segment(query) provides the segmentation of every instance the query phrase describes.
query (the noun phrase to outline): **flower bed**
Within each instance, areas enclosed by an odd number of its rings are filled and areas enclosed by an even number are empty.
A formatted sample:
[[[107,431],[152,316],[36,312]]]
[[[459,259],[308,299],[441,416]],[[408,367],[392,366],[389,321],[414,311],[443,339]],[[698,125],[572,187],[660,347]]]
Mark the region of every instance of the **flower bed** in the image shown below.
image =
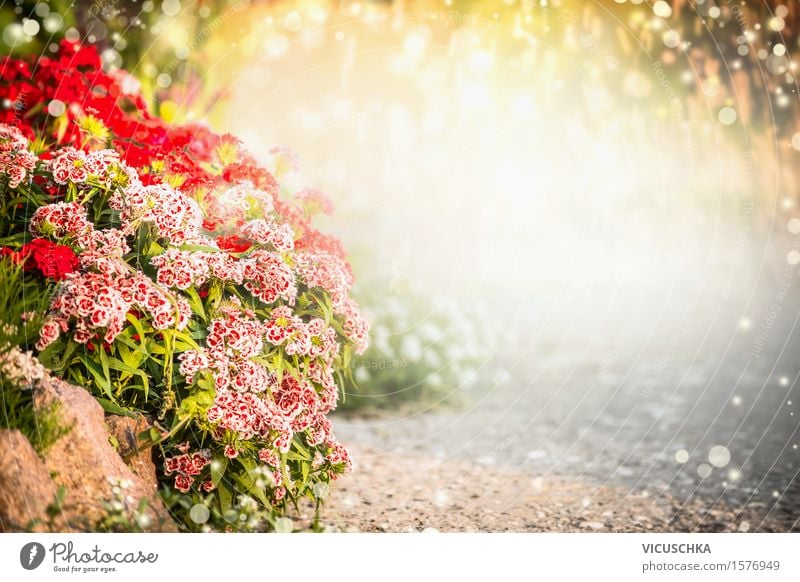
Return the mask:
[[[103,72],[95,49],[65,42],[57,54],[34,62],[4,58],[0,63],[0,95],[8,107],[0,111],[0,243],[5,260],[24,265],[28,277],[54,290],[36,345],[41,362],[60,376],[91,391],[110,412],[144,411],[156,419],[157,426],[141,444],[159,447],[167,499],[188,529],[271,529],[287,506],[305,496],[320,503],[330,482],[349,468],[348,453],[333,435],[327,414],[337,406],[338,388],[349,373],[352,354],[365,351],[369,327],[349,293],[354,278],[340,241],[313,228],[313,214],[331,207],[316,191],[291,197],[280,187],[281,172],[292,171],[293,157],[279,150],[272,152],[281,171],[271,173],[254,161],[233,136],[216,134],[200,124],[171,126],[148,114],[134,79],[123,71]],[[258,519],[238,524],[239,508],[256,504]],[[210,512],[191,510],[199,504],[207,506]]]

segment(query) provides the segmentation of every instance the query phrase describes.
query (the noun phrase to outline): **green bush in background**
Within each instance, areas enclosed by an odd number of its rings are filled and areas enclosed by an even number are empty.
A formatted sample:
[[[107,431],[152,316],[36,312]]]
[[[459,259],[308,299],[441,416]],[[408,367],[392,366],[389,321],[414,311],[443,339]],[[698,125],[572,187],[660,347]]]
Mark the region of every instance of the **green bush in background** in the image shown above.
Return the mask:
[[[375,291],[375,285],[369,286],[359,299],[372,325],[370,349],[351,363],[356,384],[347,388],[345,397],[339,406],[339,410],[422,409],[440,405],[463,406],[487,384],[502,381],[503,372],[497,372],[497,366],[488,366],[496,377],[488,378],[483,366],[497,353],[503,332],[482,303],[459,307],[458,301],[445,298],[434,300],[435,295],[424,291],[418,286],[407,284],[403,290],[396,289],[389,295]]]

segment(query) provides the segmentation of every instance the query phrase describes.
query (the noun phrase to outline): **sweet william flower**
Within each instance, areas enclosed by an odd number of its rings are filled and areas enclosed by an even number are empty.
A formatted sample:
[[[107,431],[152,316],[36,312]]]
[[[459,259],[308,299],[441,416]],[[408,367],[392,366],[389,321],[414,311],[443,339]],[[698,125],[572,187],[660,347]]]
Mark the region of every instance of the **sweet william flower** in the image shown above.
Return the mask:
[[[234,235],[223,235],[217,237],[216,240],[218,247],[222,250],[234,253],[243,253],[249,250],[252,246],[252,242],[245,238]]]
[[[28,149],[28,142],[17,127],[9,125],[0,125],[0,175],[5,175],[8,181],[8,186],[13,189],[19,187],[32,173],[36,165],[36,157]]]
[[[36,349],[41,351],[51,344],[56,341],[62,332],[62,328],[59,321],[54,318],[49,318],[44,322],[40,331],[40,336],[36,344]]]
[[[37,208],[30,220],[29,231],[36,236],[52,238],[58,240],[89,236],[94,230],[92,223],[88,220],[86,208],[78,202],[61,202],[47,205]]]
[[[71,247],[58,244],[43,238],[37,238],[26,244],[17,252],[7,248],[2,249],[3,256],[9,256],[16,264],[23,263],[25,271],[38,271],[45,277],[59,281],[63,280],[68,274],[76,271],[79,264],[78,257]]]
[[[332,201],[324,194],[320,191],[315,189],[304,189],[296,195],[297,200],[301,202],[306,213],[312,216],[321,213],[328,215],[332,215],[334,211],[334,206]]]
[[[175,479],[175,488],[179,491],[183,493],[188,493],[190,489],[193,482],[192,478],[188,476],[183,474],[178,474]]]

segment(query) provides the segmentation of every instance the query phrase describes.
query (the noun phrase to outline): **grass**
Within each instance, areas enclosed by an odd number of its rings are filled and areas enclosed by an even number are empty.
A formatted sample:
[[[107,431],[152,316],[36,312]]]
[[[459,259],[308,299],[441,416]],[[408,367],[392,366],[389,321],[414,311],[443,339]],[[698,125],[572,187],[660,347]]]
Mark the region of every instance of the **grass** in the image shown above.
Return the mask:
[[[26,353],[31,349],[37,338],[42,316],[49,302],[49,290],[24,272],[21,266],[12,264],[9,259],[1,259],[0,264],[0,304],[0,360],[15,348]],[[31,386],[10,377],[0,366],[0,428],[20,431],[41,456],[58,440],[68,433],[71,428],[63,423],[59,411],[59,404],[55,403],[37,410],[34,406]]]

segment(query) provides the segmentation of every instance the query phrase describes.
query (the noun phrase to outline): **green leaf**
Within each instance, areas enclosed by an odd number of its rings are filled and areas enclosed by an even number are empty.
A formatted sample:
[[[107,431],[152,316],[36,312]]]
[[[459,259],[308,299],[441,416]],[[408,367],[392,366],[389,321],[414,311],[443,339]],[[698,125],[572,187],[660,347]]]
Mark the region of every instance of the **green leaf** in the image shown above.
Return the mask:
[[[265,505],[269,506],[269,501],[266,497],[265,492],[263,489],[257,487],[249,472],[246,472],[238,474],[236,480],[241,485]]]
[[[349,344],[345,344],[342,349],[343,359],[343,369],[349,369],[351,365],[353,352],[352,346]]]
[[[139,341],[142,348],[146,347],[145,346],[145,339],[146,335],[143,327],[140,320],[132,314],[128,313],[126,317],[127,321],[133,326],[139,336]]]
[[[96,399],[106,413],[133,418],[137,417],[137,412],[127,408],[125,408],[112,401],[102,397],[96,397]]]
[[[87,354],[82,354],[80,358],[85,367],[90,373],[99,387],[107,396],[112,401],[116,401],[113,395],[109,377],[105,374],[103,369]],[[102,348],[99,351],[103,352]]]
[[[273,365],[277,380],[277,384],[280,385],[282,381],[283,375],[283,371],[284,361],[280,353],[276,353],[274,359]]]
[[[298,369],[294,367],[291,363],[285,360],[282,360],[284,365],[284,366],[291,376],[295,378],[300,378],[300,374]]]
[[[228,461],[227,457],[222,456],[220,457],[215,457],[210,466],[210,470],[212,482],[215,486],[219,485],[226,471],[228,465]]]
[[[190,334],[182,331],[174,330],[169,330],[175,341],[174,344],[174,348],[176,351],[199,350],[200,346],[196,343]]]
[[[137,367],[131,366],[115,358],[108,358],[108,367],[117,371],[126,373],[128,378],[121,377],[120,381],[123,382],[133,375],[139,377],[142,381],[145,399],[147,399],[149,395],[149,378],[144,372]]]
[[[196,395],[191,395],[181,400],[177,413],[177,417],[183,420],[196,416],[199,406]]]
[[[202,390],[197,393],[197,404],[205,408],[209,407],[213,404],[214,400],[214,393],[206,390]]]
[[[204,321],[208,321],[203,302],[198,293],[194,287],[190,287],[185,291],[189,297],[190,305],[193,311],[199,315]]]
[[[109,360],[108,356],[105,351],[105,345],[99,345],[95,352],[99,355],[100,362],[102,367],[102,371],[106,382],[110,390],[111,384],[111,380]]]
[[[302,444],[298,438],[293,438],[293,450],[288,453],[288,458],[292,459],[291,458],[294,453],[296,460],[311,460],[311,454],[307,448]]]
[[[178,246],[179,250],[194,252],[192,251],[202,252],[219,252],[219,248],[209,246],[192,244],[186,244],[179,247]]]
[[[252,458],[241,456],[236,459],[248,472],[252,472],[257,467],[255,462]]]
[[[78,348],[79,344],[73,341],[68,341],[67,345],[61,357],[62,365],[62,370],[71,364],[73,356]]]
[[[225,514],[231,507],[232,497],[232,493],[226,484],[221,480],[217,485],[217,490],[218,496],[220,503],[220,507],[221,513]]]

